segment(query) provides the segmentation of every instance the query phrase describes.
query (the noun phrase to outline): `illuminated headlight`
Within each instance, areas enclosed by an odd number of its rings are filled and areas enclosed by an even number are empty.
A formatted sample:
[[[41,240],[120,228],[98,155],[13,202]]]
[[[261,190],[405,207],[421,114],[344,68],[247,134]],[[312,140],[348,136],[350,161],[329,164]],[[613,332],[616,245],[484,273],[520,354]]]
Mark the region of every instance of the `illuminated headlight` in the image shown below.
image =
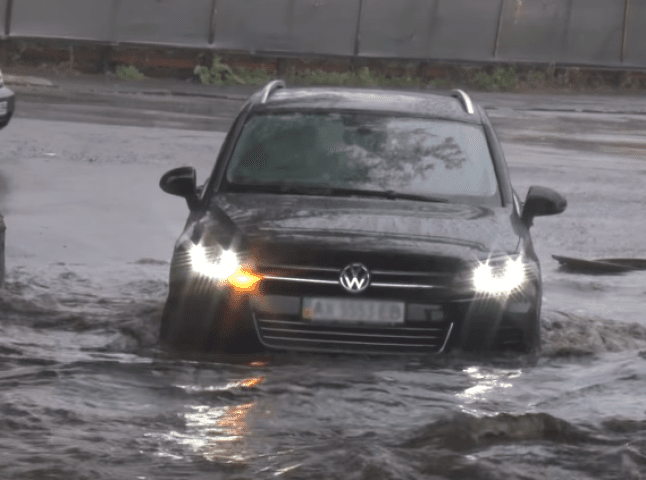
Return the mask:
[[[473,272],[473,286],[477,292],[493,295],[507,295],[512,293],[523,285],[526,280],[526,268],[521,255],[513,257],[509,257],[498,259],[491,259],[478,265]]]
[[[212,246],[206,247],[199,244],[192,245],[189,251],[190,261],[193,271],[210,279],[222,282],[226,282],[233,287],[237,291],[243,293],[253,293],[262,277],[257,275],[250,270],[244,268],[235,252],[224,249],[218,246]]]
[[[223,280],[234,274],[240,266],[237,256],[233,251],[226,250],[218,246],[209,247],[207,248],[199,244],[197,245],[192,245],[189,252],[191,264],[194,271],[200,274],[215,280]]]

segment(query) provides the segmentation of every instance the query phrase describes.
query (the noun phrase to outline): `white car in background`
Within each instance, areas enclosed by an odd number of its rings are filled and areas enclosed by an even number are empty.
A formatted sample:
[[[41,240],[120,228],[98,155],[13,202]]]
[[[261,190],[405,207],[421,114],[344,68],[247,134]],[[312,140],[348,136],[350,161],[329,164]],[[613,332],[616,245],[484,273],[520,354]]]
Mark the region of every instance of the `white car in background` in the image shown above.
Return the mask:
[[[14,92],[9,89],[5,86],[1,71],[0,72],[0,129],[4,128],[9,122],[12,116],[14,110],[15,102],[15,96]]]

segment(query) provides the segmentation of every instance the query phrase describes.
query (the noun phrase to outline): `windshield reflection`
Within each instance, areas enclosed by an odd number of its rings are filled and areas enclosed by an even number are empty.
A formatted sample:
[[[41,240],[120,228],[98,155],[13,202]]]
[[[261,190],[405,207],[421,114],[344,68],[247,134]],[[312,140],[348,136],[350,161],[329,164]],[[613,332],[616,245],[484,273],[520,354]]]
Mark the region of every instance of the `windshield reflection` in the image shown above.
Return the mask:
[[[490,197],[496,194],[497,182],[484,131],[480,126],[442,120],[377,114],[280,112],[273,114],[256,114],[248,120],[238,140],[226,173],[226,187],[239,185],[256,186],[284,184],[295,187],[312,187],[353,190],[390,191],[402,194],[431,195],[460,195],[480,197]]]

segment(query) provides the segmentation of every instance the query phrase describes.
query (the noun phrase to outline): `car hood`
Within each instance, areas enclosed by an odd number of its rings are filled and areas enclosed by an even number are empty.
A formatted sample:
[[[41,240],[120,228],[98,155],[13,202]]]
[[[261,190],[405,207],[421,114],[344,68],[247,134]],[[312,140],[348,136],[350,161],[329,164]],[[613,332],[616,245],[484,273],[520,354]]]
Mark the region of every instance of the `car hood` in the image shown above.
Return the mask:
[[[215,196],[205,223],[217,222],[224,212],[229,224],[251,245],[259,243],[309,245],[313,248],[351,249],[361,251],[403,251],[473,258],[481,258],[492,253],[511,253],[518,250],[519,234],[515,231],[511,208],[474,206],[463,204],[426,202],[367,198],[327,197],[295,195],[253,194],[230,193]]]

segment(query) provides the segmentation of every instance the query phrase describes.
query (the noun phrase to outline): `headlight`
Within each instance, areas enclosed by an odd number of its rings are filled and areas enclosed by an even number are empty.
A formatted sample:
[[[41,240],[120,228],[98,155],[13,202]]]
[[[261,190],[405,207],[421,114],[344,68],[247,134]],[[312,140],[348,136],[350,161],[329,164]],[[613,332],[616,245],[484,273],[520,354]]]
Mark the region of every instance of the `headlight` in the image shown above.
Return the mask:
[[[0,72],[0,87],[4,86],[4,81],[3,76],[1,70]]]
[[[192,267],[194,271],[200,274],[216,280],[225,279],[234,273],[240,265],[236,254],[219,246],[211,246],[207,248],[199,244],[192,246],[189,252]]]
[[[478,264],[473,273],[473,285],[476,292],[494,295],[507,295],[512,293],[523,285],[527,279],[526,268],[521,255],[502,258],[490,259],[483,263]]]
[[[261,278],[242,266],[235,252],[226,250],[219,246],[212,246],[206,247],[200,244],[194,245],[190,248],[189,253],[192,269],[197,273],[213,280],[227,282],[237,290],[250,292],[254,290]]]

